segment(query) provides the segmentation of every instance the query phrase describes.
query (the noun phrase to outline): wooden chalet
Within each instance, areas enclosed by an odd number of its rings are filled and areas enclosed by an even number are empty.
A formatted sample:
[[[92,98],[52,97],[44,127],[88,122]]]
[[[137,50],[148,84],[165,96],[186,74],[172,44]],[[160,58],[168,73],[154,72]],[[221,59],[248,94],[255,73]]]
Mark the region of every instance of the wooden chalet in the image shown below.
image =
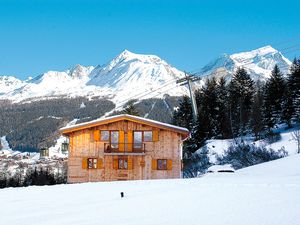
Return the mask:
[[[123,114],[67,127],[60,129],[61,133],[69,138],[68,180],[69,183],[126,180],[151,179],[180,178],[181,174],[182,145],[184,140],[188,137],[189,131],[185,128],[179,127],[164,123],[131,115]]]

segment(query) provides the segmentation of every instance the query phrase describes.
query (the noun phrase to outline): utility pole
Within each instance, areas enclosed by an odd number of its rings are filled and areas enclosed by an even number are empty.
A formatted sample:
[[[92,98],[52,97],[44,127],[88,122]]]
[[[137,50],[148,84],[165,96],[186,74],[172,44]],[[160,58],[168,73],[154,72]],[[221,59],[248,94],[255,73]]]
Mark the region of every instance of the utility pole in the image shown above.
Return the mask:
[[[185,77],[180,79],[175,82],[178,83],[183,83],[180,85],[188,85],[189,91],[190,96],[192,105],[193,117],[194,123],[198,122],[197,121],[198,115],[197,105],[195,97],[193,93],[192,86],[192,82],[199,80],[200,80],[200,78],[192,75],[187,75],[189,74],[185,73]]]

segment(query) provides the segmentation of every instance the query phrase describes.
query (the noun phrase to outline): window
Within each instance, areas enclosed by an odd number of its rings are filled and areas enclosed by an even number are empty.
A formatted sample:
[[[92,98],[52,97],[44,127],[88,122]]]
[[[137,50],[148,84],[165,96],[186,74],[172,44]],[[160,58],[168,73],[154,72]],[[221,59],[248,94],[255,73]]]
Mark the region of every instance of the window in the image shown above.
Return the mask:
[[[157,162],[157,169],[160,170],[167,170],[167,160],[165,159],[158,159]]]
[[[134,131],[133,135],[134,137],[134,142],[133,140],[134,144],[134,149],[142,149],[142,131]]]
[[[89,158],[88,161],[88,169],[97,169],[97,158]]]
[[[126,157],[122,157],[118,158],[118,169],[120,169],[127,170],[128,168],[128,158]]]
[[[144,131],[144,142],[152,142],[152,131]]]
[[[101,130],[101,141],[109,141],[109,131],[107,131]]]
[[[119,136],[119,132],[117,131],[111,131],[111,148],[116,149],[118,149]]]

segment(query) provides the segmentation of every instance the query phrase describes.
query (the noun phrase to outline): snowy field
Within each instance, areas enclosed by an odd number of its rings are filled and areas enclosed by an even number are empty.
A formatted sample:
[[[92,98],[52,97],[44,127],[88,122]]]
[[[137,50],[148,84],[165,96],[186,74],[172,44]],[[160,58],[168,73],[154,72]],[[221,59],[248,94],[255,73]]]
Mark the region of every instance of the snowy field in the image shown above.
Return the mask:
[[[198,179],[138,181],[95,183],[19,188],[0,189],[0,197],[2,205],[0,212],[0,225],[7,225],[65,225],[69,224],[78,225],[108,224],[115,225],[125,224],[132,225],[157,225],[161,224],[180,225],[292,225],[300,225],[300,155],[295,155],[274,161],[246,168],[230,174],[210,174]],[[124,199],[119,198],[122,190],[126,194]]]

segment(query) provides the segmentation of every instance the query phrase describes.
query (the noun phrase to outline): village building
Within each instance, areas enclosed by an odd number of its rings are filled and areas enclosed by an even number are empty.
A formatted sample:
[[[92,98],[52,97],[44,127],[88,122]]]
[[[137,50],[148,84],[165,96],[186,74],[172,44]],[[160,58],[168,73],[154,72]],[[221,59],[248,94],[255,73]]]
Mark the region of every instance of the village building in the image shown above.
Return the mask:
[[[155,179],[177,178],[181,178],[182,162],[182,147],[183,141],[189,136],[189,131],[185,128],[131,115],[124,114],[65,127],[60,130],[63,135],[69,138],[68,180],[68,183],[126,180]]]

